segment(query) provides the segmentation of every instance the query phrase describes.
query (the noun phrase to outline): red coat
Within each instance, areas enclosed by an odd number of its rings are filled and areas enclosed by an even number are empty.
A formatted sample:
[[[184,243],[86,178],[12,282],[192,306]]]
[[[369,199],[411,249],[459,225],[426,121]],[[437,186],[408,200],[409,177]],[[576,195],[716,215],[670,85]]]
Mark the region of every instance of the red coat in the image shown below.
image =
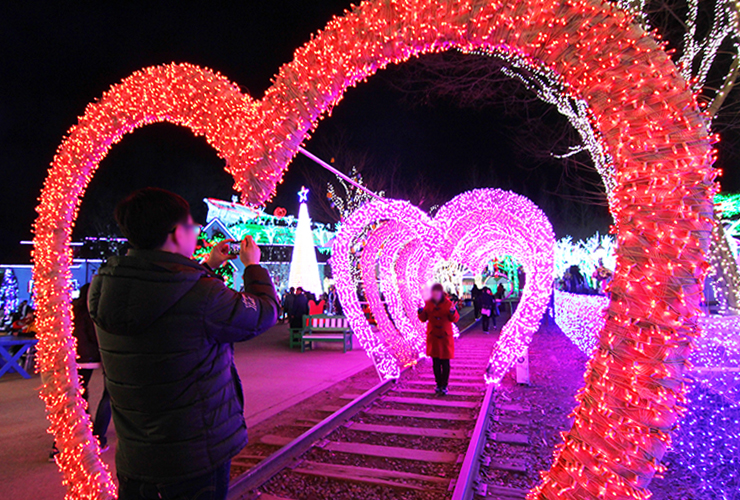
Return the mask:
[[[324,313],[325,306],[325,302],[326,301],[322,300],[317,303],[311,299],[308,304],[309,306],[309,315],[320,315]]]
[[[445,296],[441,302],[437,304],[430,300],[426,301],[424,308],[418,312],[418,317],[423,322],[428,322],[427,329],[427,355],[433,358],[448,359],[454,358],[454,339],[453,335],[452,324],[459,320],[459,314],[450,300]]]

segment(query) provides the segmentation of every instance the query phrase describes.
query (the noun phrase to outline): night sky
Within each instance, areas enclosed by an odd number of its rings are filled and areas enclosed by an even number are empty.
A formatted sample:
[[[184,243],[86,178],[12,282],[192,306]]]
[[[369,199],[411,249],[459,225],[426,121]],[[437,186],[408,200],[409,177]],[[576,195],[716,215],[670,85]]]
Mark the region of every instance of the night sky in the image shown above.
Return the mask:
[[[291,61],[293,51],[331,18],[349,6],[348,0],[295,0],[262,2],[234,2],[228,8],[214,7],[215,2],[143,2],[4,2],[0,9],[0,164],[3,192],[0,201],[3,225],[0,262],[23,259],[29,248],[19,248],[17,241],[30,238],[36,200],[57,145],[88,104],[111,86],[141,67],[172,62],[189,62],[219,71],[258,99],[281,64]],[[470,176],[461,174],[475,168],[496,171],[481,184],[517,190],[543,205],[559,236],[579,231],[564,216],[563,208],[539,199],[545,194],[566,197],[559,169],[520,148],[515,140],[523,123],[494,109],[462,109],[444,100],[431,106],[417,106],[393,86],[394,79],[402,78],[402,68],[387,70],[347,94],[330,119],[323,121],[307,149],[326,155],[326,145],[341,135],[350,149],[367,153],[375,165],[399,165],[397,182],[412,184],[422,176],[447,199],[471,187]],[[232,179],[223,170],[223,162],[204,141],[173,125],[161,124],[140,129],[112,149],[90,185],[82,206],[75,237],[110,231],[114,226],[110,213],[117,200],[136,188],[154,185],[177,191],[190,201],[196,219],[205,222],[204,197],[231,198]],[[270,210],[279,205],[295,214],[297,207],[296,191],[318,167],[300,158],[290,169]],[[580,209],[593,228],[605,230],[609,224],[604,207],[581,205]],[[319,220],[322,212],[315,199],[309,207]]]

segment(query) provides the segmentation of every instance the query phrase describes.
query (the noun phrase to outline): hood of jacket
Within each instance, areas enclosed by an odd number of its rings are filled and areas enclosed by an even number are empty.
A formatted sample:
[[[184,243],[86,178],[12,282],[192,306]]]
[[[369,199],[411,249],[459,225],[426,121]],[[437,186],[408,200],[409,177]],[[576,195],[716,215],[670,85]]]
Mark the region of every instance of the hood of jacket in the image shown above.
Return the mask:
[[[157,250],[130,250],[126,256],[110,258],[93,279],[89,295],[89,308],[91,317],[97,326],[109,333],[117,335],[136,335],[150,326],[190,291],[201,278],[209,275],[208,271],[198,263],[181,255]]]

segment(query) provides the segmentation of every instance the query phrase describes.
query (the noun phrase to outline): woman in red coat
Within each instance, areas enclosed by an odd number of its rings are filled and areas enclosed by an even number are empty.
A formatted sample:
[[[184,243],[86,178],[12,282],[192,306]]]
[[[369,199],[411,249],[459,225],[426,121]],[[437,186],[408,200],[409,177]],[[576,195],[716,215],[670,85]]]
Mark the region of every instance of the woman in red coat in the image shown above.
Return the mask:
[[[450,372],[450,361],[454,356],[454,341],[452,324],[459,320],[459,314],[456,308],[445,293],[441,284],[435,284],[432,288],[431,299],[426,302],[424,307],[418,310],[418,317],[423,322],[428,322],[427,329],[427,355],[433,359],[433,369],[437,386],[435,390],[437,394],[443,395],[447,394],[447,390]]]

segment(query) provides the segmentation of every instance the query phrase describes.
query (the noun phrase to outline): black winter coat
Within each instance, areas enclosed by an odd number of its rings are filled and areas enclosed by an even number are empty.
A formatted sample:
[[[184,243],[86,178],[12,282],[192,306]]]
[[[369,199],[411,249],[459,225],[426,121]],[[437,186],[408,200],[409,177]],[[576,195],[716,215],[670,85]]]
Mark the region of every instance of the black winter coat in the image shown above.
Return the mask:
[[[80,290],[80,296],[72,301],[72,309],[74,320],[73,336],[77,339],[77,361],[84,364],[95,363],[99,363],[101,358],[94,324],[89,314],[87,301],[89,285],[84,285]]]
[[[305,293],[295,295],[289,313],[291,317],[290,326],[292,328],[299,328],[303,326],[303,316],[309,314],[309,309],[308,298]]]
[[[130,250],[126,257],[112,257],[93,280],[89,296],[89,309],[96,326],[118,440],[116,460],[117,473],[133,480],[156,483],[174,482],[206,474],[236,455],[247,444],[247,432],[243,414],[243,396],[240,382],[233,363],[233,343],[254,337],[275,324],[278,306],[277,296],[267,271],[259,266],[248,266],[244,276],[244,295],[233,291],[203,266],[180,255],[159,251]]]
[[[494,297],[486,292],[480,293],[479,301],[481,309],[487,309],[493,312],[495,307],[495,302]]]

